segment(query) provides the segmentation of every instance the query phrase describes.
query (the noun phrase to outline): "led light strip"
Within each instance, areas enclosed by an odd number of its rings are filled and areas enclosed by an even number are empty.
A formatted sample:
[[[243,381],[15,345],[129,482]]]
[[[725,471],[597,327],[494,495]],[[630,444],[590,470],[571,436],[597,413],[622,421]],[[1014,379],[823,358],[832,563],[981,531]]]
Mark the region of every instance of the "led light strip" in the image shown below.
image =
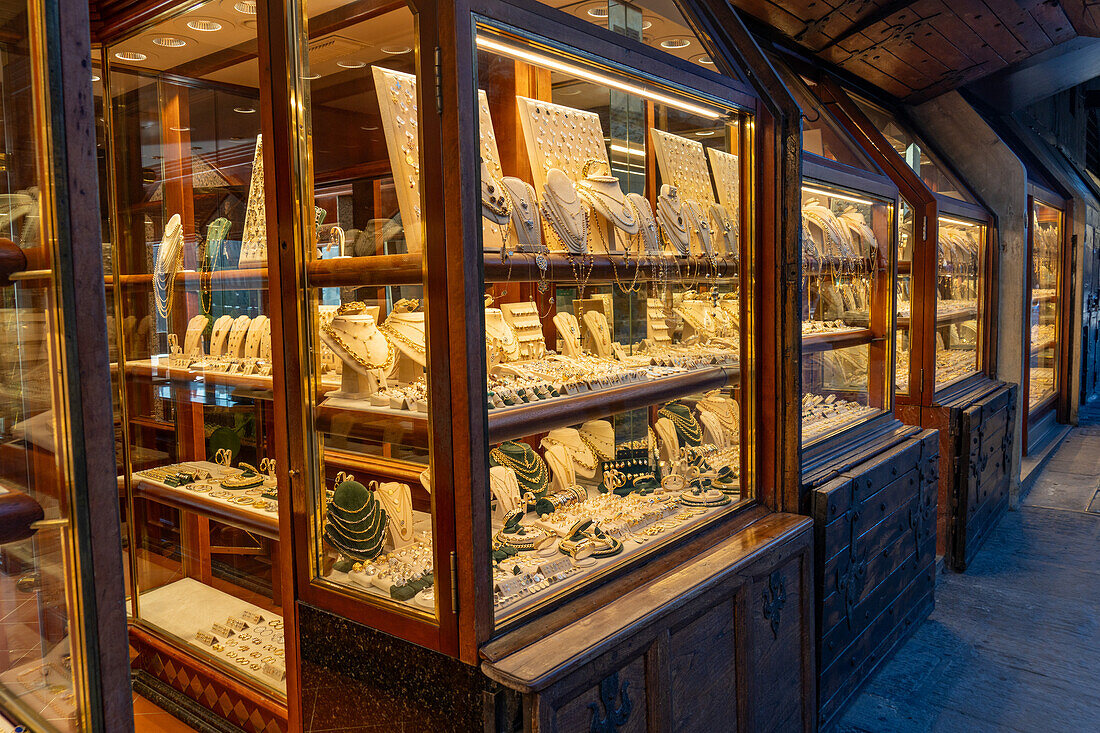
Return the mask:
[[[478,34],[476,43],[479,48],[498,52],[513,58],[571,75],[575,77],[607,86],[710,119],[721,119],[724,114],[708,108],[682,101],[673,97],[648,90],[642,87],[590,71],[582,67],[560,61],[552,57],[511,46]]]
[[[942,223],[971,227],[977,227],[982,226],[979,222],[960,220],[942,216],[938,220]]]
[[[803,193],[807,193],[829,197],[864,205],[870,206],[874,206],[874,202],[870,200],[855,197],[835,192],[831,192],[806,186],[802,186]]]

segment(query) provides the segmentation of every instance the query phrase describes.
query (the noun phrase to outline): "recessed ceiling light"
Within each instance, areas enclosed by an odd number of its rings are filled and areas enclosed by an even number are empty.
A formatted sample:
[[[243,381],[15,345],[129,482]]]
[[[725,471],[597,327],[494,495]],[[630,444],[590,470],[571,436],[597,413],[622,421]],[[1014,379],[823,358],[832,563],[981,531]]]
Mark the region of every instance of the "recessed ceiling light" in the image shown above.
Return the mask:
[[[700,130],[693,133],[697,136],[704,137],[713,136],[716,132],[712,130]]]
[[[714,62],[709,55],[701,55],[693,59],[696,63],[704,65],[709,65],[713,66]]]
[[[149,57],[146,54],[134,51],[121,51],[114,54],[117,59],[124,61],[140,62],[145,60]]]
[[[651,28],[653,24],[652,21],[647,20],[643,19],[642,24],[642,31],[647,30]]]
[[[169,127],[170,130],[174,132],[185,132],[190,131],[191,128],[187,127]]]
[[[241,0],[235,3],[233,7],[237,12],[248,15],[255,15],[257,11],[257,5],[256,0]]]
[[[383,46],[379,49],[384,53],[391,55],[399,55],[411,52],[412,48],[402,45],[389,45],[387,46]]]
[[[303,75],[302,78],[304,80],[316,80],[321,78],[321,74],[309,74],[307,75]]]
[[[690,41],[688,39],[680,38],[673,38],[660,42],[661,47],[668,49],[681,49],[690,45]]]
[[[366,62],[361,61],[347,60],[342,60],[336,62],[339,67],[347,69],[358,69],[366,67]]]
[[[252,19],[249,19],[241,21],[241,25],[249,29],[253,30],[257,29],[258,25],[256,20]]]
[[[170,36],[161,36],[153,39],[153,43],[159,46],[169,48],[179,48],[187,45],[187,41],[181,38]]]
[[[232,111],[242,114],[251,114],[256,112],[256,109],[252,107],[246,107],[242,106],[240,107],[234,107]]]
[[[377,131],[379,128],[376,126],[361,126],[360,130],[369,131]]]
[[[574,87],[569,87],[558,90],[556,93],[565,96],[576,96],[581,94],[582,90],[578,88]]]
[[[589,16],[602,19],[608,18],[609,14],[608,8],[605,6],[595,6],[586,11]]]
[[[101,81],[100,76],[96,75],[93,74],[91,77],[91,80],[93,83]]]
[[[219,22],[208,19],[195,19],[187,22],[187,27],[193,30],[201,32],[213,32],[221,30],[224,26]]]

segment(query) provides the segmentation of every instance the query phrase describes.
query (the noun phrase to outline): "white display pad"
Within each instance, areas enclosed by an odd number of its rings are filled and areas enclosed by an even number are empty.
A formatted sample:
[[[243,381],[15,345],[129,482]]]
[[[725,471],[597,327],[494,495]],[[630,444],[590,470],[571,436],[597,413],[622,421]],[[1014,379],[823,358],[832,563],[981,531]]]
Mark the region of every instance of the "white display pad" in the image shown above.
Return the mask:
[[[375,85],[398,201],[407,249],[411,253],[422,251],[421,226],[422,219],[419,162],[419,139],[417,105],[417,83],[415,75],[373,66]],[[478,90],[481,147],[480,155],[498,179],[503,177],[499,154],[490,116],[487,96],[483,90]],[[499,247],[502,239],[495,226],[485,224],[485,247]]]
[[[140,617],[145,621],[180,639],[217,657],[237,670],[267,685],[279,688],[285,687],[283,681],[265,673],[262,667],[257,672],[246,665],[237,664],[224,653],[216,651],[196,638],[196,632],[211,632],[213,624],[225,624],[230,617],[239,618],[245,611],[260,615],[264,620],[282,620],[279,615],[204,584],[192,578],[184,578],[139,595]],[[268,642],[281,649],[285,647],[282,632],[280,629]],[[225,638],[218,636],[218,641],[228,648],[238,634]],[[274,653],[262,650],[263,644],[256,644],[256,648],[261,652],[261,659]],[[278,667],[285,668],[284,657],[278,656]]]
[[[650,132],[655,155],[662,178],[662,182],[677,187],[681,200],[693,200],[703,206],[705,214],[706,204],[715,203],[714,193],[703,145],[698,142],[667,132],[652,128]]]

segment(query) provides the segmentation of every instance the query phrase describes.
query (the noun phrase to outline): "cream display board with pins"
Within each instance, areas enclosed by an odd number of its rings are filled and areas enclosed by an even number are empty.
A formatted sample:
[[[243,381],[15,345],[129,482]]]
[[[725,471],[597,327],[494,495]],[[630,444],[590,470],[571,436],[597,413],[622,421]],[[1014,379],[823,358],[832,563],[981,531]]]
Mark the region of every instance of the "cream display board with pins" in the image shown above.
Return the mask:
[[[740,200],[740,172],[738,156],[715,148],[707,148],[707,152],[710,162],[719,203],[728,219],[728,224],[732,235],[727,243],[725,255],[736,256],[738,243]]]
[[[419,141],[416,79],[414,75],[374,66],[372,67],[379,106],[402,222],[406,246],[409,253],[422,252],[421,229],[422,213],[421,204],[419,154]]]
[[[257,135],[252,173],[242,236],[242,242],[238,264],[239,269],[267,267],[266,218],[264,187],[264,174],[262,150],[262,135]]]
[[[418,119],[417,114],[417,84],[415,75],[372,66],[389,157],[397,191],[398,202],[404,228],[406,245],[410,253],[422,251],[420,238],[422,215],[420,189]],[[478,90],[481,157],[498,182],[504,178],[490,115],[487,94]],[[505,239],[508,225],[500,225],[484,221],[484,248],[499,248]]]
[[[611,169],[600,118],[598,114],[525,97],[517,97],[518,111],[532,173],[534,188],[543,198],[551,169],[561,171],[575,185],[586,178],[593,163],[599,169],[610,173]],[[587,249],[598,250],[611,249],[618,233],[608,220],[600,219],[598,223],[602,234],[592,232],[588,226]],[[552,247],[552,237],[546,243]]]
[[[685,200],[693,200],[704,207],[715,202],[715,198],[704,149],[701,143],[670,133],[652,127],[650,132],[654,151],[663,182],[670,184],[678,189],[680,197]]]

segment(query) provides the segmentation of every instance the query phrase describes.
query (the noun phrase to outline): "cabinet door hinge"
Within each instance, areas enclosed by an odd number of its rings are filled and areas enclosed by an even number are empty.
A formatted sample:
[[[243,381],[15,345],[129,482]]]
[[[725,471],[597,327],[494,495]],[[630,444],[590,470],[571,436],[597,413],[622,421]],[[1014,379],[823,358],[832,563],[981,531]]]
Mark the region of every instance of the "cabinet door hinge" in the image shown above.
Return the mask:
[[[453,550],[450,554],[450,572],[451,584],[452,606],[452,612],[457,614],[458,610],[457,570],[457,555]]]
[[[922,220],[922,228],[921,241],[927,240],[927,229],[928,217],[923,215]]]
[[[441,48],[437,46],[434,50],[435,91],[436,97],[437,114],[441,116],[443,109],[443,94],[442,71]]]

